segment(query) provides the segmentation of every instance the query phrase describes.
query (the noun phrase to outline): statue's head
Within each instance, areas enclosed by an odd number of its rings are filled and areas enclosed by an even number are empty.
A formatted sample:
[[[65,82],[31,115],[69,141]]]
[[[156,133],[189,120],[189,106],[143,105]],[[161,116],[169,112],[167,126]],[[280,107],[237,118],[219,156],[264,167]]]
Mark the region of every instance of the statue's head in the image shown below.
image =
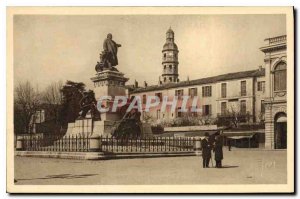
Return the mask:
[[[112,34],[110,32],[108,35],[107,33],[107,38],[110,39],[112,39]]]

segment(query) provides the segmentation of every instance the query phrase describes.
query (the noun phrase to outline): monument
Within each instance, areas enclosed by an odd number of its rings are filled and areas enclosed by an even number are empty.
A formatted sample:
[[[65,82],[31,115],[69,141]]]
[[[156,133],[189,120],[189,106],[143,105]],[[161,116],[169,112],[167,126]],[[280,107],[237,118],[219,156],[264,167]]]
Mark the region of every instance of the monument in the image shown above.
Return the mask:
[[[146,135],[152,134],[150,126],[145,124],[141,124],[140,119],[133,116],[134,115],[141,115],[139,114],[134,114],[130,113],[123,115],[119,112],[113,112],[109,111],[104,113],[99,113],[96,108],[97,102],[102,96],[110,96],[112,99],[102,101],[101,107],[110,107],[115,96],[126,96],[126,91],[125,84],[129,79],[123,76],[125,75],[115,68],[118,64],[118,56],[117,58],[118,49],[121,45],[112,40],[112,34],[109,33],[103,43],[103,50],[100,55],[100,61],[98,61],[95,68],[96,72],[95,76],[91,78],[94,84],[94,92],[87,92],[83,97],[80,103],[81,103],[82,110],[80,111],[78,119],[73,123],[69,123],[66,136],[75,135],[79,135],[97,138],[100,136],[109,136],[119,137],[120,133],[115,132],[120,131],[125,132],[125,129],[135,129],[135,133],[140,129],[140,133],[136,133],[135,136],[145,134]]]

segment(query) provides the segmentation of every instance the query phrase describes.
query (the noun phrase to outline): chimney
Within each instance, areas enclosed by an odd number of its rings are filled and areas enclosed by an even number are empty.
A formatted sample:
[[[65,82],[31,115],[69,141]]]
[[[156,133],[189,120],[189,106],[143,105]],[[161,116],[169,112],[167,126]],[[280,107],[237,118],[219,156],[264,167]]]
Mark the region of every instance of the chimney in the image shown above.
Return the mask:
[[[148,82],[144,81],[144,87],[146,88],[148,84],[146,83]]]
[[[136,88],[138,88],[138,83],[135,79],[134,86]]]
[[[259,71],[262,71],[263,68],[260,64],[259,69]]]

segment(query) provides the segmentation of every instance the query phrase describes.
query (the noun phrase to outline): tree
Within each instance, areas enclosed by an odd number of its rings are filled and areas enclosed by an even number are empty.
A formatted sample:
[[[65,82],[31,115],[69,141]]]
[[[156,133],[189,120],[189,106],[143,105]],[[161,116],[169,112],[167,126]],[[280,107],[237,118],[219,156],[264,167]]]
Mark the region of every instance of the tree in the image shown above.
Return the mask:
[[[25,133],[31,133],[31,128],[32,120],[34,120],[34,116],[40,103],[40,94],[37,88],[33,88],[30,82],[26,81],[27,82],[19,83],[15,89],[14,108],[15,117],[14,121],[16,122],[15,125],[15,130],[20,130]]]
[[[85,91],[85,84],[81,82],[79,82],[67,81],[65,85],[61,87],[63,88],[61,89],[62,97],[62,109],[61,109],[59,118],[62,122],[63,126],[66,128],[68,123],[70,122],[74,122],[77,117],[79,116],[80,108],[80,100],[81,100],[83,96],[83,92]]]
[[[63,85],[62,81],[57,81],[59,82],[54,82],[48,86],[46,88],[42,95],[43,102],[44,102],[49,106],[49,110],[52,114],[50,115],[53,115],[55,120],[55,123],[58,124],[60,123],[59,118],[59,113],[60,107],[62,103],[62,93],[61,88],[62,90]]]
[[[227,109],[226,112],[220,115],[218,115],[217,120],[217,122],[216,122],[218,126],[231,126],[235,128],[238,128],[240,124],[241,123],[245,123],[245,122],[249,123],[251,117],[252,117],[249,112],[244,113],[239,110],[238,109],[231,106],[230,109]]]

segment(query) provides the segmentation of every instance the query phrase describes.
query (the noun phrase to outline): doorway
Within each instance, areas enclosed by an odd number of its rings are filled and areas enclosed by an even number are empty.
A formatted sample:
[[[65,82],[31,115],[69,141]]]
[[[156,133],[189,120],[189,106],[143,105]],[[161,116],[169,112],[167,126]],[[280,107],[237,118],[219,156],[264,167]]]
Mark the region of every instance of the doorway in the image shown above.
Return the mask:
[[[286,149],[287,147],[287,118],[285,113],[277,113],[274,119],[275,119],[274,128],[274,137],[275,149]]]

